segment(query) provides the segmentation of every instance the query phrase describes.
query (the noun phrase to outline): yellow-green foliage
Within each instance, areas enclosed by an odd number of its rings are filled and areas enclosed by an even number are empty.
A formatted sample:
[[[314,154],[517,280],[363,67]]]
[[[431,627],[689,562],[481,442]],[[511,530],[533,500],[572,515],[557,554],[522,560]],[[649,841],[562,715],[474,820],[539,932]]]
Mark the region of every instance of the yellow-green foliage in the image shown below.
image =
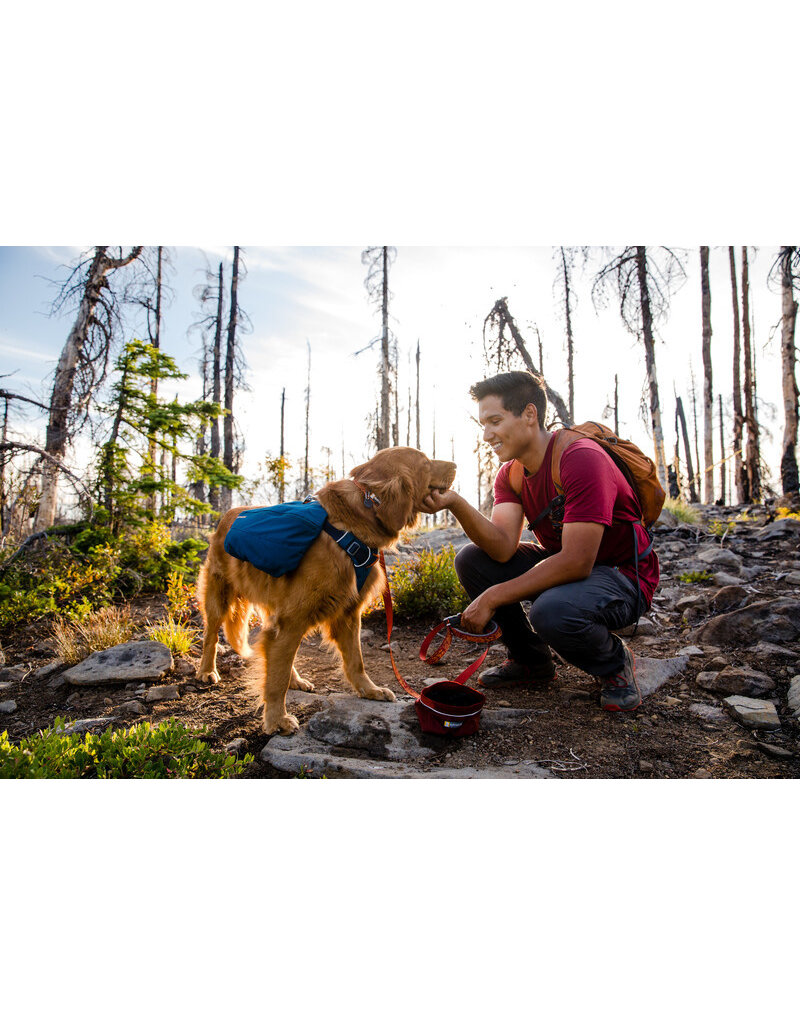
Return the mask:
[[[210,752],[204,738],[208,731],[188,728],[173,717],[155,727],[145,722],[125,730],[108,729],[99,735],[85,734],[63,735],[64,720],[57,717],[53,727],[14,743],[9,741],[7,732],[0,733],[0,779],[41,778],[228,778],[241,774],[254,759],[249,753],[242,758]]]
[[[664,507],[673,514],[678,521],[689,524],[694,524],[698,522],[699,518],[699,514],[697,510],[686,504],[679,499],[667,498],[665,502]]]
[[[149,626],[147,631],[150,639],[160,642],[167,646],[173,655],[184,656],[188,654],[191,648],[200,635],[200,631],[176,621],[170,614],[166,617]]]
[[[687,583],[706,582],[713,580],[713,574],[707,570],[701,570],[697,571],[685,571],[678,574],[677,579],[681,582]]]
[[[75,664],[85,658],[93,651],[103,650],[127,641],[133,632],[130,609],[108,606],[95,611],[87,612],[84,616],[76,621],[60,618],[55,620],[52,631],[57,656],[69,664]]]
[[[791,519],[800,520],[800,512],[793,512],[787,507],[778,507],[776,515],[778,519]]]
[[[457,577],[454,566],[455,550],[450,544],[438,552],[422,551],[413,560],[398,563],[390,572],[390,582],[394,606],[398,614],[413,617],[423,616],[439,618],[462,611],[470,602]]]
[[[166,592],[168,612],[169,617],[177,621],[183,621],[189,617],[193,588],[185,583],[183,573],[174,570],[168,574]]]

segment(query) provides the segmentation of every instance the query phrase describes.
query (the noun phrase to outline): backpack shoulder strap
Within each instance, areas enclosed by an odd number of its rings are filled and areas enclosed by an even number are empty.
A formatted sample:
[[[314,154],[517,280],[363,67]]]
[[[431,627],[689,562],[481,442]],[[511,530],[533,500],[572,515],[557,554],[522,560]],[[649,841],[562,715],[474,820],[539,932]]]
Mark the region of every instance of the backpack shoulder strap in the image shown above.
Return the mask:
[[[552,479],[558,493],[563,495],[563,489],[560,474],[560,461],[563,454],[567,447],[576,441],[581,439],[586,436],[582,432],[573,430],[568,428],[563,428],[557,432],[552,451],[551,472]]]
[[[509,484],[516,495],[521,498],[522,490],[522,484],[524,476],[524,467],[520,460],[514,459],[509,472]]]

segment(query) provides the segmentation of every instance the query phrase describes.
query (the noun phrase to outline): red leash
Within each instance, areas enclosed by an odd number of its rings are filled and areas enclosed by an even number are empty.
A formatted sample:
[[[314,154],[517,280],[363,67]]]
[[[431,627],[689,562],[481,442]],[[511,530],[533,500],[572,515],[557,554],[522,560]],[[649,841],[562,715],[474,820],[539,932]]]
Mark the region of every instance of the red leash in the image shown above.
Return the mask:
[[[480,666],[487,656],[490,643],[501,636],[501,631],[494,621],[489,622],[490,630],[482,634],[470,633],[460,628],[460,615],[454,615],[445,619],[430,632],[422,643],[419,654],[420,659],[427,664],[436,664],[443,658],[455,638],[485,645],[485,649],[479,657],[452,682],[463,684]],[[403,678],[396,665],[391,647],[391,636],[393,625],[393,608],[388,575],[385,564],[383,550],[379,555],[379,560],[385,576],[385,586],[383,598],[387,622],[387,638],[392,666],[397,680],[408,694],[419,701],[420,695]],[[445,634],[439,647],[428,657],[427,652],[432,640],[444,630]]]

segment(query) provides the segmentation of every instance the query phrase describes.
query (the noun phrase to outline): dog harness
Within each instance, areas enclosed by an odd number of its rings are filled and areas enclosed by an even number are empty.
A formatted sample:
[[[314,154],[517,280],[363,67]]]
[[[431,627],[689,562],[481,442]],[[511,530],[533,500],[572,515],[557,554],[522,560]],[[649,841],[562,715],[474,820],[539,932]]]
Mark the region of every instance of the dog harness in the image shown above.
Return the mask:
[[[323,531],[329,534],[350,557],[356,574],[357,590],[361,590],[378,555],[378,550],[370,548],[350,532],[338,530],[328,522],[327,512],[315,496],[309,496],[303,501],[295,501],[269,507],[245,510],[236,517],[225,538],[224,547],[226,553],[251,564],[271,576],[280,577],[296,569],[310,546]]]

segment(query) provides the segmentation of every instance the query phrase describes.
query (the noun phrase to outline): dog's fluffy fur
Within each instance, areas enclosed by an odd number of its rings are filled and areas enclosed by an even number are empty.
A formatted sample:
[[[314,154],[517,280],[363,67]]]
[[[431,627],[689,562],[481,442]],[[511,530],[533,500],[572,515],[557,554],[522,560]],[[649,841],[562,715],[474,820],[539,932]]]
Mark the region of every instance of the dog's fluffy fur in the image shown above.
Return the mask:
[[[292,733],[300,727],[296,718],[286,712],[285,699],[289,687],[313,691],[313,685],[298,675],[293,658],[304,635],[319,625],[341,653],[345,674],[355,691],[366,699],[394,701],[392,690],[375,686],[364,670],[360,639],[361,610],[384,588],[384,574],[376,562],[359,593],[352,561],[327,533],[321,533],[305,554],[297,569],[277,579],[224,552],[224,538],[243,506],[224,513],[212,538],[196,591],[204,622],[204,646],[198,677],[205,682],[219,682],[216,666],[217,636],[221,624],[229,644],[245,659],[253,653],[247,640],[252,609],[258,608],[263,626],[257,642],[267,666],[261,688],[264,705],[263,721],[265,733]],[[328,483],[316,494],[334,528],[350,531],[368,546],[382,549],[394,545],[402,528],[415,524],[423,498],[432,490],[450,488],[457,468],[453,462],[433,461],[414,448],[398,447],[379,451],[374,458],[350,471],[353,478]],[[380,504],[371,509],[365,507],[364,495],[354,481],[378,497]]]

